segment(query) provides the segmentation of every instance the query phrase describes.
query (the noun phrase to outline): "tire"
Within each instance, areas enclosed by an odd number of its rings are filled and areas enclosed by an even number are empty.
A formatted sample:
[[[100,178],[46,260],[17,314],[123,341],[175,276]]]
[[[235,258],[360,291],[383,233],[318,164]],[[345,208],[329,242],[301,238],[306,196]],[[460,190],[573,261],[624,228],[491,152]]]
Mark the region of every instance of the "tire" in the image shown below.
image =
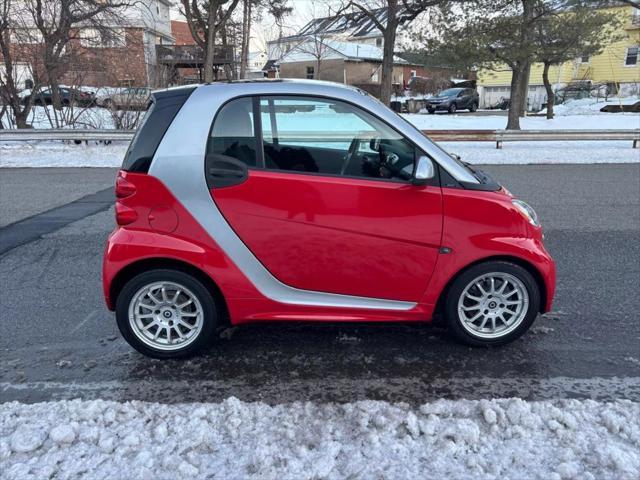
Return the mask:
[[[521,266],[505,261],[491,261],[471,267],[456,278],[448,291],[445,302],[445,317],[448,329],[459,341],[471,346],[498,346],[512,342],[524,334],[531,326],[538,314],[541,299],[538,285],[532,275]],[[478,286],[478,282],[485,291],[484,296]],[[505,321],[503,322],[497,316],[499,312]],[[494,279],[493,292],[491,286],[491,278]],[[491,326],[495,318],[495,329]],[[471,322],[479,313],[480,317]],[[519,300],[519,305],[512,305]],[[502,288],[505,279],[507,284]],[[470,299],[467,295],[478,299]]]
[[[448,111],[450,114],[456,113],[457,109],[457,105],[454,103],[453,103],[449,106]]]
[[[469,109],[470,112],[472,113],[476,111],[477,111],[478,107],[479,106],[475,103],[472,103]]]
[[[430,114],[434,114],[435,113],[435,109],[428,109],[428,113]]]
[[[196,278],[183,272],[169,269],[158,269],[141,273],[127,282],[118,296],[116,304],[116,318],[119,329],[126,341],[139,352],[149,357],[160,359],[183,358],[194,355],[210,344],[213,339],[220,310],[210,291]],[[140,304],[148,305],[153,308],[144,307]],[[165,293],[161,292],[164,285]]]

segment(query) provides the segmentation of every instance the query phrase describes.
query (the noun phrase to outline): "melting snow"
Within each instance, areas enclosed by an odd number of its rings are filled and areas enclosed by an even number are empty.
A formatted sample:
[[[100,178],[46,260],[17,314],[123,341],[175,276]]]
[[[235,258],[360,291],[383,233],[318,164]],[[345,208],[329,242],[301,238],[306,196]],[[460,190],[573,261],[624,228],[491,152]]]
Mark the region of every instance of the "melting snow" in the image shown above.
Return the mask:
[[[465,478],[634,479],[640,478],[640,404],[628,401],[602,402],[570,400],[528,402],[520,399],[439,401],[416,407],[372,401],[343,404],[298,403],[270,406],[260,403],[247,403],[231,398],[219,404],[182,404],[168,405],[139,402],[84,401],[76,400],[27,405],[14,402],[0,405],[0,477],[9,479],[76,478],[107,479],[184,479],[199,478],[242,479],[369,478],[384,479]]]

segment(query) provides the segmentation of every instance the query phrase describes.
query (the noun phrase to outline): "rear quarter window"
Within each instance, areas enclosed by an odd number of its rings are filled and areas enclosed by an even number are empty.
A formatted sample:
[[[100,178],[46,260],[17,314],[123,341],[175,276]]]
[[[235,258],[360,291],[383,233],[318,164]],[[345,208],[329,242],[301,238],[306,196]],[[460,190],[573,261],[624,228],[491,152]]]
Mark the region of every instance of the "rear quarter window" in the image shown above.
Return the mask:
[[[152,94],[150,106],[145,115],[126,153],[122,168],[126,171],[142,173],[148,172],[154,155],[164,135],[178,112],[195,89],[194,87],[160,91]]]

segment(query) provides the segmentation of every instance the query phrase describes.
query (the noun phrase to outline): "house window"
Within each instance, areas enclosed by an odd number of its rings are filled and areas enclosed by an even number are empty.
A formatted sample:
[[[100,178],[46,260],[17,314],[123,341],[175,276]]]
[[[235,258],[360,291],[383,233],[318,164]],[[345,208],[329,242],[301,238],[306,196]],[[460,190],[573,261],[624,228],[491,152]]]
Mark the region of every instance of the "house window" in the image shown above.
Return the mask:
[[[634,66],[638,64],[638,59],[640,47],[628,47],[627,50],[625,60],[625,66]]]
[[[383,39],[381,38],[376,38],[376,46],[378,47],[382,47]]]
[[[416,77],[417,73],[417,71],[415,70],[411,70],[410,72],[410,76],[411,78]]]
[[[314,79],[314,76],[315,70],[313,66],[307,66],[306,69],[306,78],[309,79]]]
[[[582,55],[584,56],[580,57],[580,63],[589,63],[590,57],[589,55]]]
[[[125,47],[126,43],[125,28],[85,28],[80,31],[80,43],[83,47],[92,48],[110,48]]]

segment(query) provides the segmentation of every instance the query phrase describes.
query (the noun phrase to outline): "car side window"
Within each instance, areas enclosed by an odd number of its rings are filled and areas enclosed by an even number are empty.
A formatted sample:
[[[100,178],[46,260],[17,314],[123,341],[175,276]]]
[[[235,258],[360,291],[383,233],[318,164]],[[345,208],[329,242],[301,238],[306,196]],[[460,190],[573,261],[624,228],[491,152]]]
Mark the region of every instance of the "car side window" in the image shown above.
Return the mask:
[[[257,166],[257,143],[254,130],[252,99],[248,97],[244,97],[231,101],[222,107],[215,118],[212,131],[208,140],[207,155],[219,155],[233,158],[242,162],[250,167]]]
[[[272,169],[354,177],[401,180],[408,181],[412,177],[415,160],[415,146],[384,123],[366,112],[352,105],[337,100],[308,97],[282,96],[261,97],[260,106],[265,168]]]

